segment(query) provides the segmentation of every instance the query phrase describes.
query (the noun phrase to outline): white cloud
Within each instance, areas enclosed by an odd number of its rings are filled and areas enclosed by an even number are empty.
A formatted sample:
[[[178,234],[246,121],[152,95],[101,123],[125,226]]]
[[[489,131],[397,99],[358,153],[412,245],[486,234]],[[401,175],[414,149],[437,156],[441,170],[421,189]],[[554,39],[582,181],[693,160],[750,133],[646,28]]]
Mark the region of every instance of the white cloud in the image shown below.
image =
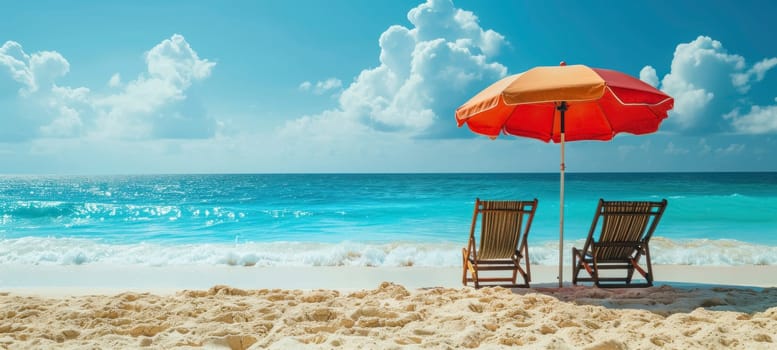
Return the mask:
[[[469,41],[468,46],[476,48],[484,54],[488,56],[496,55],[501,47],[505,42],[504,36],[492,30],[483,30],[478,23],[478,19],[472,12],[454,8],[453,3],[449,0],[430,0],[408,11],[407,19],[415,26],[416,35],[419,41],[428,41],[438,39],[443,39],[448,42],[463,40]]]
[[[672,141],[668,142],[666,148],[664,149],[664,153],[672,155],[684,155],[689,153],[689,150],[681,147],[676,146]]]
[[[750,89],[749,83],[754,80],[759,81],[763,80],[767,72],[777,64],[777,58],[771,58],[769,59],[765,59],[757,63],[744,73],[737,73],[732,76],[732,81],[741,93],[747,93]]]
[[[664,88],[675,100],[671,121],[678,124],[683,128],[689,128],[698,124],[704,115],[704,111],[709,103],[714,97],[714,93],[706,91],[705,89],[697,89],[691,84],[686,84],[680,81],[672,83],[673,88]]]
[[[159,43],[145,54],[147,71],[124,85],[118,72],[109,78],[108,87],[120,89],[116,92],[106,94],[84,87],[57,86],[54,80],[67,74],[70,66],[67,60],[55,51],[43,51],[30,54],[25,53],[20,44],[8,40],[0,49],[0,67],[6,67],[12,79],[22,85],[19,94],[20,103],[33,106],[33,111],[13,116],[25,126],[23,135],[13,135],[13,139],[27,139],[38,136],[63,138],[72,137],[87,137],[129,139],[196,137],[204,137],[214,134],[215,121],[209,120],[196,99],[187,99],[186,92],[195,81],[203,80],[210,75],[215,63],[200,58],[181,35],[175,34]]]
[[[188,87],[193,80],[200,80],[209,76],[215,63],[204,59],[200,59],[197,54],[180,34],[175,34],[169,39],[164,40],[146,53],[146,57],[147,69],[150,76],[173,84],[180,87]]]
[[[749,91],[753,83],[763,80],[766,72],[777,64],[777,58],[765,59],[748,68],[744,57],[728,53],[720,42],[709,37],[700,36],[691,42],[679,44],[676,48],[669,73],[664,76],[660,83],[660,88],[675,98],[675,107],[670,113],[668,122],[682,129],[709,129],[718,127],[718,120],[726,113],[721,111],[731,111],[742,104],[742,95]],[[652,66],[645,66],[640,74],[640,78],[654,86],[658,86],[658,79]]]
[[[5,77],[6,72],[10,78],[11,88],[8,92],[16,90],[18,95],[15,99],[10,97],[2,107],[2,113],[5,120],[12,122],[13,127],[6,127],[0,130],[0,141],[24,141],[41,133],[41,132],[58,136],[70,133],[74,125],[79,124],[78,112],[73,109],[58,103],[58,99],[54,96],[58,87],[53,83],[57,78],[65,75],[69,70],[69,62],[61,55],[54,51],[44,51],[27,54],[19,43],[12,41],[7,41],[0,48],[0,84]],[[39,129],[48,124],[53,125],[45,130]]]
[[[13,41],[6,41],[0,49],[0,64],[6,68],[12,79],[22,84],[27,88],[32,87],[35,85],[29,66],[30,57],[24,52],[20,44]]]
[[[755,64],[749,71],[752,75],[753,73],[756,77],[756,81],[762,81],[764,78],[767,71],[774,67],[777,63],[777,58],[768,58],[770,59],[765,59]]]
[[[727,54],[720,42],[704,36],[700,36],[692,42],[680,44],[676,48],[671,66],[671,72],[663,78],[661,88],[675,98],[675,106],[672,120],[678,122],[681,126],[686,128],[698,123],[704,109],[714,97],[714,91],[725,89],[725,83],[733,73],[741,70],[744,66],[744,60],[741,56]]]
[[[12,41],[6,41],[0,49],[0,67],[4,66],[10,74],[11,78],[23,85],[19,93],[26,94],[33,93],[39,90],[39,88],[49,88],[55,79],[65,75],[69,72],[69,63],[62,55],[55,51],[43,51],[34,53],[30,55],[24,52],[23,48],[19,43]]]
[[[62,87],[54,85],[51,89],[52,94],[63,100],[87,103],[89,102],[91,90],[85,87],[74,88],[66,87]]]
[[[308,135],[318,133],[326,135],[363,135],[369,132],[396,132],[408,135],[424,135],[449,136],[458,131],[453,120],[453,110],[478,89],[504,76],[507,69],[502,65],[488,60],[506,43],[503,36],[491,30],[483,30],[480,26],[477,17],[471,12],[455,8],[450,0],[429,0],[408,12],[408,19],[414,27],[410,28],[399,25],[392,25],[380,35],[380,66],[364,69],[339,96],[337,108],[287,123],[283,132]],[[317,83],[303,82],[300,86],[301,90],[325,88]],[[337,81],[331,85],[339,87]]]
[[[54,85],[51,89],[48,95],[48,111],[47,116],[52,120],[45,122],[41,120],[41,125],[38,130],[40,136],[64,138],[80,136],[84,131],[86,122],[84,119],[84,114],[89,114],[91,110],[91,104],[90,89],[83,87],[76,88],[64,87]]]
[[[739,109],[736,109],[724,116],[725,119],[730,120],[732,125],[737,132],[747,134],[758,134],[777,133],[777,105],[763,107],[761,106],[752,106],[748,114],[740,115]]]
[[[325,81],[322,82],[320,81],[316,83],[317,92],[322,93],[333,89],[337,89],[341,87],[342,87],[342,82],[338,79],[334,78],[330,78]]]
[[[298,86],[301,91],[312,91],[314,94],[321,95],[329,91],[339,89],[342,87],[342,82],[338,79],[334,78],[330,78],[324,81],[318,81],[315,85],[308,81],[303,82]]]
[[[108,83],[108,86],[111,87],[119,87],[121,84],[121,78],[119,73],[115,73],[110,79]]]
[[[101,119],[115,119],[119,121],[123,119],[136,117],[141,118],[140,114],[147,114],[156,110],[164,104],[184,99],[184,91],[191,86],[192,82],[208,77],[215,63],[200,59],[181,35],[175,34],[169,39],[164,40],[146,53],[147,75],[141,75],[136,79],[127,83],[125,88],[122,92],[98,98],[94,103],[101,111]]]
[[[640,72],[640,80],[644,81],[654,87],[658,87],[659,81],[656,70],[651,66],[648,65],[642,68]]]
[[[742,152],[745,148],[745,144],[731,144],[724,148],[718,148],[714,151],[720,155],[736,155],[742,153]]]
[[[57,111],[58,117],[51,122],[50,124],[42,126],[40,129],[42,136],[49,137],[69,137],[78,134],[83,126],[83,123],[77,110],[66,106],[59,106]]]

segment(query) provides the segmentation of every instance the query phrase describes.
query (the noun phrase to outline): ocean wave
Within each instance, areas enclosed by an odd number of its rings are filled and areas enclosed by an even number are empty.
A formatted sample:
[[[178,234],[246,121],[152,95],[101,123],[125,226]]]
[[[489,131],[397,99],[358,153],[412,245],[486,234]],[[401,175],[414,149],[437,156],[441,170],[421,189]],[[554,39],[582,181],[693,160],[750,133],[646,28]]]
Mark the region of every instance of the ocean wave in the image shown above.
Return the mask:
[[[69,238],[49,238],[25,237],[13,239],[0,239],[0,264],[61,265],[105,264],[158,266],[179,265],[284,266],[356,266],[395,267],[402,266],[451,267],[460,266],[462,242],[421,243],[417,242],[370,243],[352,242],[327,243],[279,242],[219,244],[182,244],[178,245],[150,243],[124,244],[109,244],[96,240]],[[651,256],[654,264],[704,265],[777,265],[777,247],[747,243],[733,240],[689,240],[679,241],[656,237],[651,243]],[[533,265],[555,265],[558,261],[558,242],[548,241],[530,246],[530,260]],[[565,263],[568,267],[571,260],[568,253],[572,246],[582,247],[583,240],[564,242]]]
[[[194,220],[203,219],[221,222],[236,221],[247,216],[244,212],[218,206],[190,206],[143,204],[122,204],[87,202],[76,203],[53,201],[18,201],[14,202],[0,203],[0,216],[5,223],[32,221],[42,225],[63,225],[67,227],[93,221],[111,220],[117,222],[147,221],[151,220],[174,221],[184,218]]]
[[[72,215],[78,211],[75,205],[58,201],[18,201],[9,205],[3,205],[3,215],[12,218],[26,218],[30,219],[43,218],[55,218]]]

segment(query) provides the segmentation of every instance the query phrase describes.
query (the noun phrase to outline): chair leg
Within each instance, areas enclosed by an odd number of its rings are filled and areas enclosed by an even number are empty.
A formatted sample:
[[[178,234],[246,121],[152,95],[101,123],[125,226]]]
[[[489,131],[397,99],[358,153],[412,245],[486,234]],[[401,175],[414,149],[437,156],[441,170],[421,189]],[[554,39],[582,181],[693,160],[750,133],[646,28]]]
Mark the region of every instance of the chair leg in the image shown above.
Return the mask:
[[[462,269],[463,267],[462,276],[462,282],[464,286],[467,286],[467,272],[469,271],[472,276],[472,280],[476,289],[480,287],[478,279],[477,268],[471,265],[469,259],[469,252],[466,248],[462,248]]]
[[[628,269],[627,267],[626,283],[627,285],[631,284],[632,279],[634,274],[635,268],[631,267],[629,267]],[[632,259],[632,264],[634,264],[637,262]]]
[[[462,277],[462,282],[465,287],[467,284],[467,272],[468,268],[467,264],[468,252],[466,248],[462,248],[462,270],[463,268]]]
[[[653,284],[653,275],[651,259],[650,258],[649,247],[646,245],[644,248],[647,267],[647,274],[646,279],[648,286],[652,286]]]
[[[580,269],[577,262],[577,250],[573,246],[572,251],[572,265],[573,269],[572,278],[572,283],[573,285],[577,285],[577,280]]]

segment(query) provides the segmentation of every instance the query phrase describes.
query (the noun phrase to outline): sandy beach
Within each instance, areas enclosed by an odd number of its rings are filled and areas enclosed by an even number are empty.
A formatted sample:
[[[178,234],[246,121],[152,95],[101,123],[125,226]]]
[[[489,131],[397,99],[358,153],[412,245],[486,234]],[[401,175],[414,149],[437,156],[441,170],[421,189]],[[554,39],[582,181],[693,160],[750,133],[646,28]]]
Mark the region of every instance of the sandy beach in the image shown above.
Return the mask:
[[[777,326],[777,266],[698,267],[700,266],[655,266],[659,281],[650,289],[601,289],[583,286],[555,288],[555,266],[536,266],[532,289],[473,288],[460,286],[458,268],[281,267],[275,268],[198,267],[5,266],[0,275],[0,347],[9,349],[86,348],[211,348],[215,349],[382,348],[492,348],[511,347],[565,349],[733,348],[744,349],[766,349],[775,347]]]

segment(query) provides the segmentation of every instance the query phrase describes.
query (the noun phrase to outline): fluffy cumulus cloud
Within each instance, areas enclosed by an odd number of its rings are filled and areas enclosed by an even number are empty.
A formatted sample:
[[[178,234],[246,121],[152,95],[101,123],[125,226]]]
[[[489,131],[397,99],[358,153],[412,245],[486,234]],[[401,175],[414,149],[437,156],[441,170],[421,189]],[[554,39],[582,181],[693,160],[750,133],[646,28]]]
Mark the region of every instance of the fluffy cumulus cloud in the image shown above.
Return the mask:
[[[208,121],[197,101],[187,101],[185,91],[196,81],[204,79],[210,75],[215,63],[200,58],[181,35],[176,34],[160,43],[147,52],[145,56],[147,72],[123,86],[118,93],[95,97],[93,103],[97,113],[95,134],[99,136],[136,139],[151,137],[169,138],[184,137],[205,137],[213,134],[213,121]]]
[[[55,51],[42,51],[31,54],[27,54],[19,43],[12,41],[7,41],[0,49],[0,67],[4,67],[10,75],[10,78],[21,84],[20,94],[28,94],[36,92],[41,88],[45,89],[51,86],[54,80],[68,73],[70,68],[68,61],[62,55]]]
[[[29,54],[25,52],[21,44],[13,41],[7,41],[0,48],[0,111],[0,122],[7,127],[0,128],[0,141],[24,141],[40,133],[39,127],[50,123],[57,118],[69,119],[78,118],[76,111],[58,104],[52,96],[57,87],[54,83],[56,79],[65,75],[69,72],[70,66],[67,60],[60,54],[54,51],[42,51]],[[72,124],[79,121],[63,122],[61,123],[63,128],[72,128]]]
[[[777,65],[777,58],[766,58],[752,65],[748,64],[743,56],[727,52],[721,42],[705,36],[700,36],[691,42],[679,44],[676,48],[671,65],[671,71],[660,80],[655,69],[650,66],[644,67],[640,73],[640,78],[651,85],[659,87],[675,98],[675,106],[668,121],[679,129],[687,132],[710,131],[732,131],[746,133],[775,132],[777,128],[774,116],[775,106],[760,107],[748,105],[751,88],[766,77],[768,71]],[[747,114],[739,114],[741,109],[750,109]]]
[[[394,25],[385,30],[379,38],[380,53],[378,66],[363,70],[339,95],[337,108],[315,115],[303,117],[289,122],[281,132],[296,134],[321,134],[321,138],[331,138],[337,135],[377,132],[392,133],[421,137],[453,137],[462,133],[453,120],[453,110],[478,89],[506,75],[506,68],[492,59],[506,42],[501,34],[481,28],[475,15],[471,12],[456,8],[450,0],[430,0],[410,10],[407,17],[412,26]],[[324,87],[307,82],[299,87],[303,90],[316,90]]]
[[[0,140],[4,141],[29,139],[36,137],[84,137],[124,139],[173,138],[198,138],[213,135],[216,123],[208,117],[196,99],[187,98],[187,90],[197,81],[203,80],[209,76],[215,64],[205,59],[200,59],[182,35],[176,34],[161,42],[145,53],[146,72],[141,73],[134,79],[124,83],[118,73],[109,78],[107,84],[112,92],[103,92],[85,87],[58,86],[55,81],[68,73],[70,65],[61,54],[51,51],[45,51],[27,54],[19,43],[8,41],[0,49],[0,69],[4,67],[9,76],[19,87],[16,102],[6,102],[11,113],[5,118],[13,119],[19,127],[14,135],[0,133]],[[7,77],[0,76],[0,82]]]

